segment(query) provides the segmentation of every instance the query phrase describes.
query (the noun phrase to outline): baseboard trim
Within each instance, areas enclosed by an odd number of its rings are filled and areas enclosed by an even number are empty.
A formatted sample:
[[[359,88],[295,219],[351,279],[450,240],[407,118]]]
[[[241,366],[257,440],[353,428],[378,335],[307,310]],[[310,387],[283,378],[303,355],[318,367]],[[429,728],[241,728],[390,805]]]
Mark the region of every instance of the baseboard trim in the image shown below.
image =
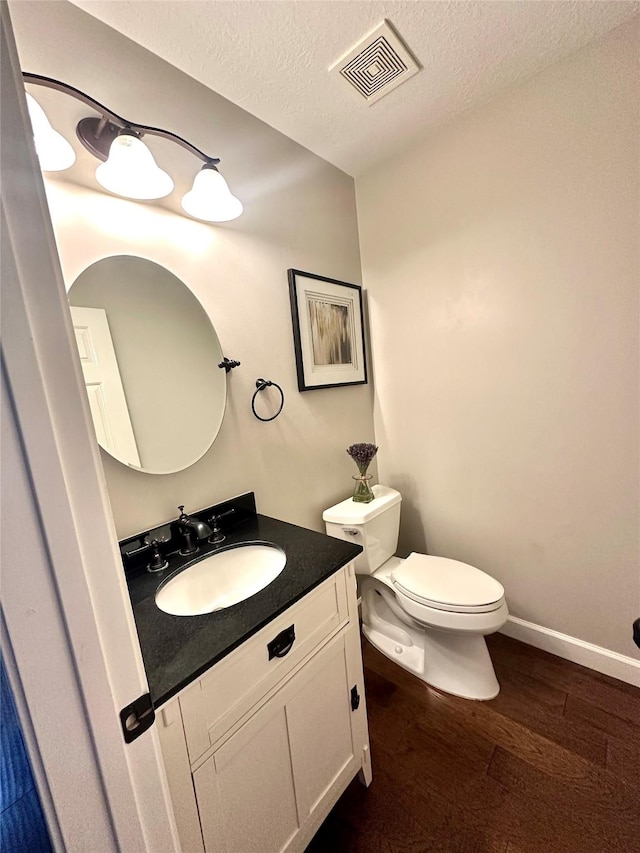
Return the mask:
[[[573,662],[626,682],[640,688],[640,661],[595,645],[573,637],[509,615],[507,622],[500,632],[508,636]]]

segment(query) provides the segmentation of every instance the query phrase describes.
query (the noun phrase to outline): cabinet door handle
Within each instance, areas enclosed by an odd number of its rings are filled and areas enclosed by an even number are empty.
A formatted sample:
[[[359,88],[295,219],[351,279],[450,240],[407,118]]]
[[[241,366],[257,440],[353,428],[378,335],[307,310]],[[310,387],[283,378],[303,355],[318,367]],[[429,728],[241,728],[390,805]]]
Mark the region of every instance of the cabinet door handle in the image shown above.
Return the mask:
[[[281,658],[286,656],[291,649],[295,641],[295,630],[294,625],[291,625],[276,636],[272,641],[267,644],[268,655],[270,660],[276,657]]]

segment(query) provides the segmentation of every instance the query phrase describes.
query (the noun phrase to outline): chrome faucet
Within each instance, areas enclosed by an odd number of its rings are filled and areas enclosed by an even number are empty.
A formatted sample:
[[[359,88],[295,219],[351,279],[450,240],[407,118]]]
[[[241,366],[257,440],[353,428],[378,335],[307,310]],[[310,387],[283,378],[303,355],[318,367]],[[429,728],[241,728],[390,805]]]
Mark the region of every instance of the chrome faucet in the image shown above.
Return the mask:
[[[179,553],[184,556],[187,556],[195,553],[199,550],[198,541],[211,536],[212,532],[210,527],[204,522],[198,519],[188,515],[184,511],[184,504],[178,507],[181,514],[176,522],[172,526],[180,539],[180,544]]]

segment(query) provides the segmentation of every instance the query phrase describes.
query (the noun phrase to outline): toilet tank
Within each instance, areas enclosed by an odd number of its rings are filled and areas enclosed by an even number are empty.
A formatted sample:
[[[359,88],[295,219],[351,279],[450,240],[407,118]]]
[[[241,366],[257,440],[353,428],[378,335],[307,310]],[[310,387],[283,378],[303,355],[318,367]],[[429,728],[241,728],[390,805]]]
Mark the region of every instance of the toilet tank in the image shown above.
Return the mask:
[[[355,560],[356,574],[371,574],[396,552],[399,530],[401,495],[394,489],[379,485],[373,486],[374,500],[368,503],[358,503],[349,498],[324,511],[323,516],[327,534],[334,537],[359,544],[365,549]]]

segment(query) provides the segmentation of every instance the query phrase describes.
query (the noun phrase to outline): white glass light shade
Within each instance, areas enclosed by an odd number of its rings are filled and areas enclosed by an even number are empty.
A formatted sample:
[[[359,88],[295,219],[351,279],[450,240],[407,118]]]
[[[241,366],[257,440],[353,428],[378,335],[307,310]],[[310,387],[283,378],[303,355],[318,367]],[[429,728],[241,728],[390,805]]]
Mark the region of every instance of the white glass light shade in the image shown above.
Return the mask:
[[[30,93],[26,93],[27,103],[31,122],[34,134],[34,142],[42,171],[62,171],[72,166],[76,159],[75,151],[69,142],[51,126],[43,109]]]
[[[107,161],[98,166],[95,179],[107,190],[123,197],[140,200],[161,198],[166,196],[173,190],[174,184],[170,175],[158,167],[151,152],[142,140],[133,134],[124,132],[117,136],[112,143]]]
[[[232,220],[240,216],[243,211],[243,205],[230,191],[226,181],[215,167],[205,165],[195,177],[192,189],[186,193],[182,200],[182,207],[192,217],[210,222],[223,222]]]

